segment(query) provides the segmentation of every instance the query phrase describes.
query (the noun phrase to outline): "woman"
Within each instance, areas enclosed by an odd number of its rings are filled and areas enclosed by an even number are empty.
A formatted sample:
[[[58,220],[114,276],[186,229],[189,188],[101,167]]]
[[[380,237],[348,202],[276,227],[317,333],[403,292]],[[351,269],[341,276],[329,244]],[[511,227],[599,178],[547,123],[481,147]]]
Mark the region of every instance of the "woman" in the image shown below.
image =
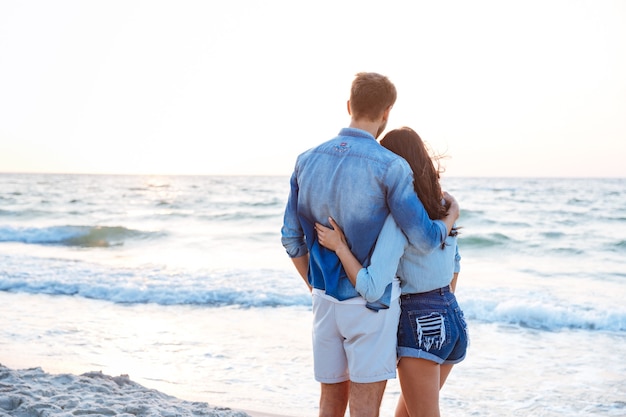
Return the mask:
[[[398,330],[398,372],[402,392],[396,410],[396,417],[439,416],[439,391],[445,382],[454,364],[464,360],[468,343],[467,327],[454,294],[460,263],[456,236],[458,230],[454,228],[441,248],[426,254],[409,245],[404,235],[390,216],[382,229],[368,268],[364,268],[352,254],[340,227],[329,217],[331,229],[320,224],[315,224],[320,244],[334,251],[340,259],[349,278],[362,295],[367,298],[375,298],[379,293],[371,289],[383,288],[397,276],[401,282],[401,314]],[[417,133],[410,128],[404,127],[389,132],[381,141],[382,145],[407,160],[413,171],[415,190],[426,209],[430,218],[434,220],[443,218],[447,212],[439,182],[439,173],[429,155],[425,145]],[[399,258],[399,264],[393,261]]]

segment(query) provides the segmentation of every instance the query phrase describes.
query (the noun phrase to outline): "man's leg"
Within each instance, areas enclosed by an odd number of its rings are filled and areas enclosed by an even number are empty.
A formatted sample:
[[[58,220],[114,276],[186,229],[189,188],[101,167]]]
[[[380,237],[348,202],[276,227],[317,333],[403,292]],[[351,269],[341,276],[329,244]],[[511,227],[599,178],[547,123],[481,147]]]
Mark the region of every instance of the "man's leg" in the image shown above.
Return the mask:
[[[396,366],[397,358],[396,351],[398,324],[400,313],[400,305],[399,300],[394,300],[387,309],[374,312],[360,305],[345,306],[341,315],[342,333],[345,337],[344,346],[348,362],[349,374],[351,379],[349,408],[351,417],[378,417],[383,396],[388,380],[396,377]]]
[[[370,383],[359,383],[351,382],[350,389],[350,417],[378,417],[383,396],[387,381],[382,381]]]
[[[321,390],[319,414],[320,417],[344,417],[347,406],[349,401],[350,381],[340,382],[342,383],[330,384],[321,383]]]

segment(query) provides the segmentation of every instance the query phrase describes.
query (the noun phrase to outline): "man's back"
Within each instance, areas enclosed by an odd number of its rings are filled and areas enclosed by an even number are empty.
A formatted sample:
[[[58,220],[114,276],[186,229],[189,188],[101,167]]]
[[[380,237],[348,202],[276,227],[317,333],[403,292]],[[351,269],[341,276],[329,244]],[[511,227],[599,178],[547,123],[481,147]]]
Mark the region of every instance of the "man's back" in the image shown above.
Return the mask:
[[[333,217],[342,227],[353,252],[360,262],[367,265],[378,235],[390,210],[389,201],[404,200],[403,194],[415,194],[412,187],[412,174],[406,162],[393,153],[379,145],[372,135],[359,129],[346,128],[341,131],[339,136],[308,151],[299,156],[292,180],[292,194],[286,214],[283,230],[283,243],[291,256],[300,256],[295,252],[289,252],[305,242],[300,239],[303,232],[306,237],[306,245],[311,257],[309,265],[309,280],[311,285],[340,300],[359,296],[347,278],[336,255],[318,244],[314,229],[315,222],[328,224],[328,216]]]

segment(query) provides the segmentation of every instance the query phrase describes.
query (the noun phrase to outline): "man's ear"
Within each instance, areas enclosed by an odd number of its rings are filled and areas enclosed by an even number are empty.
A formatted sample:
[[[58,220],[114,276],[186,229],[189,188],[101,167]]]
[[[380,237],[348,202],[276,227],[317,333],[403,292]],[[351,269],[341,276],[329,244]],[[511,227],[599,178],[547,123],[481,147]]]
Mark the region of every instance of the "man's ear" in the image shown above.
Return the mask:
[[[347,110],[349,115],[352,116],[351,108],[350,104],[350,100],[347,100]]]
[[[388,121],[389,115],[391,110],[393,106],[391,105],[384,110],[383,115],[383,121]]]

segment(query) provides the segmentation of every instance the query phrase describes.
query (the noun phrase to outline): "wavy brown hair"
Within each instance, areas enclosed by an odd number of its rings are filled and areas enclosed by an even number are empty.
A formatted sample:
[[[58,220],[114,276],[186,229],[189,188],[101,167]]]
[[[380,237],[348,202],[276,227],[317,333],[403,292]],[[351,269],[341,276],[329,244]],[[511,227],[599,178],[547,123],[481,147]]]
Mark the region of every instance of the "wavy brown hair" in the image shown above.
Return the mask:
[[[415,131],[408,127],[401,128],[392,130],[387,133],[380,142],[382,146],[402,157],[408,162],[413,172],[414,178],[414,188],[420,200],[423,204],[430,218],[434,220],[438,220],[446,216],[449,207],[442,205],[442,192],[439,181],[441,172],[439,162],[440,156],[431,157],[426,146],[421,138]]]

